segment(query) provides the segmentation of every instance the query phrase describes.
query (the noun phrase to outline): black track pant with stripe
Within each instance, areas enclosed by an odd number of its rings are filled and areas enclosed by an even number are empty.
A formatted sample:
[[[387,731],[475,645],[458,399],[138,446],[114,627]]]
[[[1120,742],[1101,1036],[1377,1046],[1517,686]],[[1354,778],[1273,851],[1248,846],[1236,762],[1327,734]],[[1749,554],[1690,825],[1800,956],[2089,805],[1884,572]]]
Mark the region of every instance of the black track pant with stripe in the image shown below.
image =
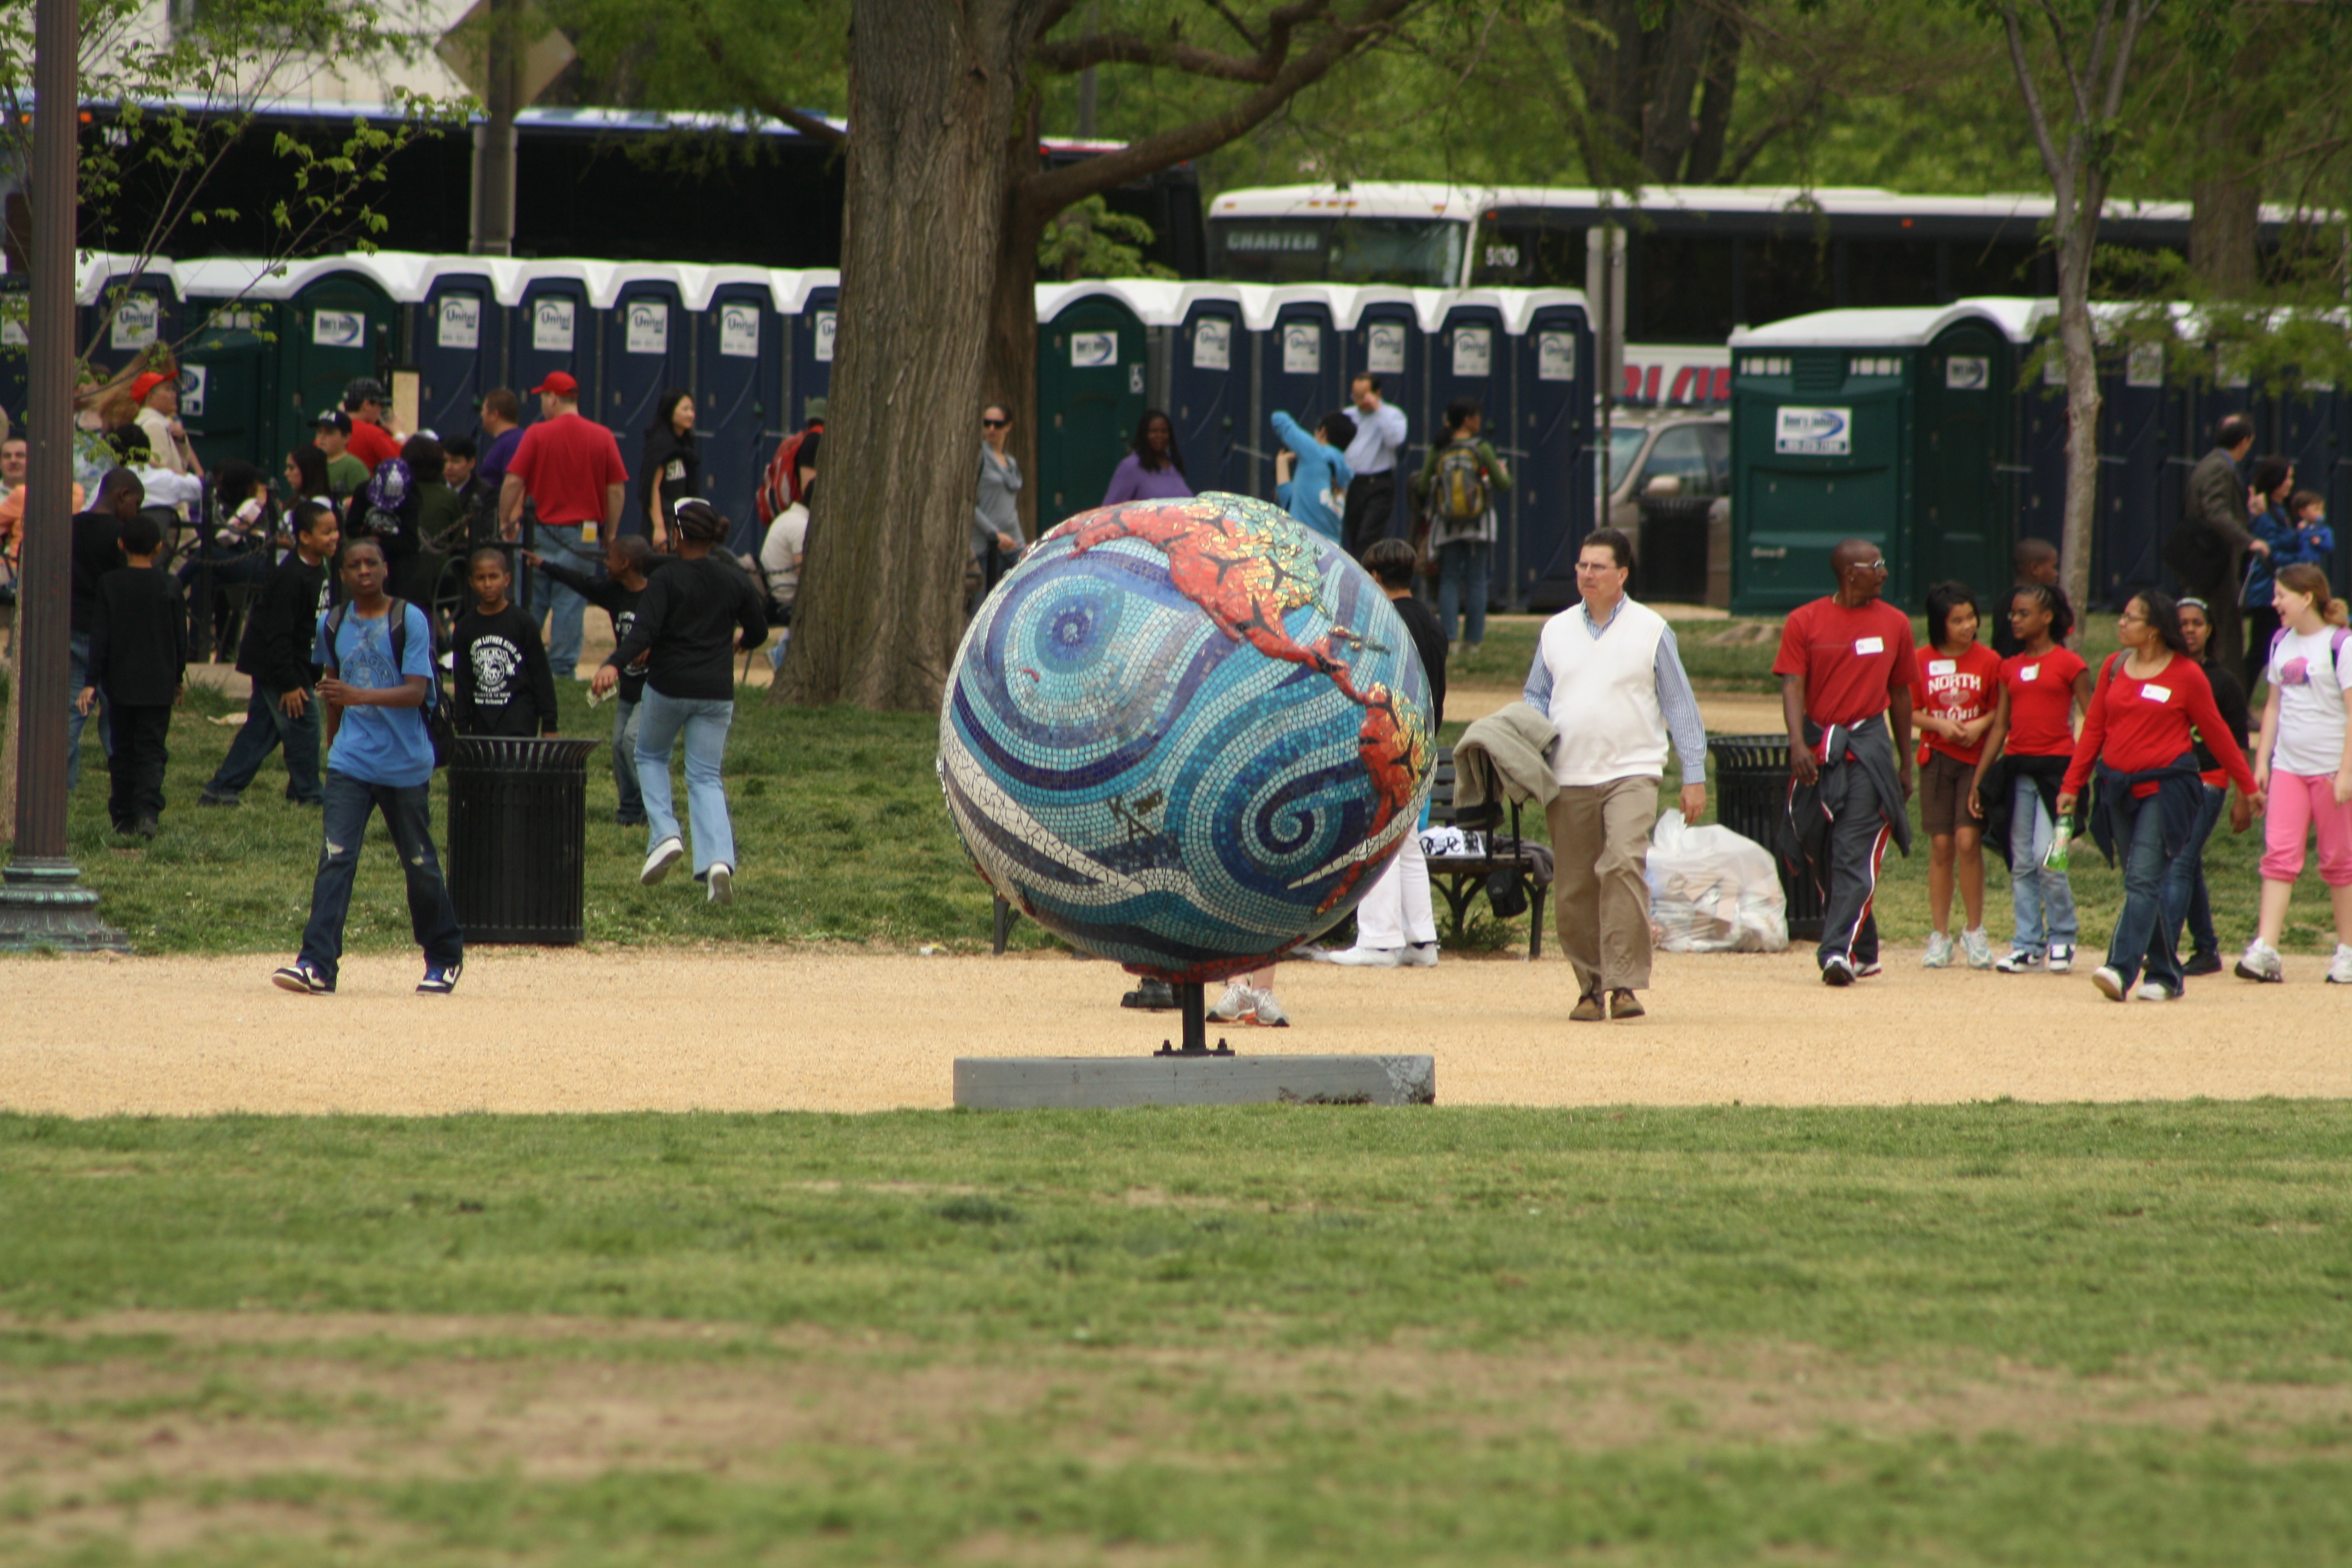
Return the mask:
[[[1858,969],[1878,961],[1879,942],[1873,908],[1876,885],[1891,832],[1877,784],[1866,768],[1849,763],[1822,769],[1818,788],[1820,806],[1829,819],[1824,917],[1817,957],[1824,965],[1832,956],[1843,956]]]

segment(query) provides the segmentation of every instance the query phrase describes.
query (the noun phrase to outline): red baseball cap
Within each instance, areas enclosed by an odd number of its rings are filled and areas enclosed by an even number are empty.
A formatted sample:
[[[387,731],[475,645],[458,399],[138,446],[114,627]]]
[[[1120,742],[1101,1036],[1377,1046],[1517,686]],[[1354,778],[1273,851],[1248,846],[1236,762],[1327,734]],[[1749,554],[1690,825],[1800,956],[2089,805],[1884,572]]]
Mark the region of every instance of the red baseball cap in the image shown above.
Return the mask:
[[[558,371],[549,374],[538,386],[530,389],[530,395],[535,395],[549,393],[568,396],[577,396],[578,384],[575,378],[568,373]]]
[[[162,373],[149,372],[135,377],[131,385],[132,402],[143,405],[146,399],[157,386],[169,383],[175,384],[178,377]]]

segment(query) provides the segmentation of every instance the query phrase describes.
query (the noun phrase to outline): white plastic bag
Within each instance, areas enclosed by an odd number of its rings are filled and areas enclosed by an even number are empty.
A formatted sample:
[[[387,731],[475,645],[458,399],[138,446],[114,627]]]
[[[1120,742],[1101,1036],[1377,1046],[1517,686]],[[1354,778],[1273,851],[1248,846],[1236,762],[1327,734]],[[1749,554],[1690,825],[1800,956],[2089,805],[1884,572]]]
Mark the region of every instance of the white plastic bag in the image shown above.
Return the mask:
[[[1668,810],[1658,819],[1647,857],[1653,944],[1667,952],[1782,952],[1788,947],[1787,906],[1771,854],[1754,841],[1719,825],[1691,827],[1678,810]]]

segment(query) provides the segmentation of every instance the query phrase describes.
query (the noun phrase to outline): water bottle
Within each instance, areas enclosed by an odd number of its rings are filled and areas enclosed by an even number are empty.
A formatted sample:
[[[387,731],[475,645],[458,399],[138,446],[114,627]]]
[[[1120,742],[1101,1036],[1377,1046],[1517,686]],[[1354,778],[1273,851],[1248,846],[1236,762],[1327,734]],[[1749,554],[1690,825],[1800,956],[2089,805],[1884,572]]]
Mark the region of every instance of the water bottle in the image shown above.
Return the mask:
[[[2063,872],[2068,868],[2070,861],[2070,847],[2074,834],[2073,818],[2069,816],[2059,822],[2056,826],[2049,849],[2045,855],[2043,864],[2048,868]]]

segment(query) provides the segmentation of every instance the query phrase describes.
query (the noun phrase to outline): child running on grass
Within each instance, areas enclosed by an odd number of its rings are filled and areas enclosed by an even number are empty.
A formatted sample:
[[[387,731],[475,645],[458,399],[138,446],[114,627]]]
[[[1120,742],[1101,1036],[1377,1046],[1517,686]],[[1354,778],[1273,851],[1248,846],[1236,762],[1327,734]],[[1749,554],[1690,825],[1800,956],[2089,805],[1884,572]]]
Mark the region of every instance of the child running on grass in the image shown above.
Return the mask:
[[[427,961],[419,994],[446,994],[453,991],[462,969],[463,938],[430,834],[429,785],[436,760],[423,710],[432,694],[433,632],[423,610],[386,595],[387,563],[381,543],[365,537],[344,544],[341,572],[346,602],[320,620],[313,661],[326,670],[318,686],[329,752],[324,786],[323,838],[309,921],[297,962],[275,971],[272,983],[288,991],[314,994],[333,994],[358,858],[370,816],[380,810],[404,870],[413,933]]]
[[[475,548],[469,558],[469,580],[478,602],[456,624],[453,634],[456,688],[452,706],[457,731],[471,736],[521,738],[556,734],[559,723],[555,680],[535,622],[507,598],[513,580],[505,552],[495,544]]]
[[[2346,605],[2333,597],[2324,571],[2306,562],[2280,568],[2273,584],[2273,604],[2282,625],[2268,651],[2265,673],[2269,689],[2255,752],[2254,773],[2258,789],[2267,792],[2258,933],[2236,966],[2237,975],[2273,984],[2284,978],[2277,948],[2293,889],[2304,868],[2307,837],[2316,835],[2321,875],[2330,892],[2337,942],[2326,981],[2352,985],[2352,632],[2346,631]]]
[[[1999,689],[2001,659],[1978,641],[1979,610],[1972,592],[1963,584],[1949,581],[1931,588],[1925,602],[1929,644],[1917,651],[1919,682],[1914,689],[1914,722],[1920,734],[1918,793],[1922,825],[1930,837],[1929,892],[1933,931],[1921,963],[1927,968],[1948,967],[1955,949],[1948,929],[1956,879],[1969,921],[1958,944],[1969,969],[1990,969],[1994,960],[1983,924],[1984,882],[1980,824],[1968,805]]]
[[[2038,584],[2017,587],[2009,601],[2008,619],[2022,651],[2002,661],[1993,722],[1984,738],[1969,795],[1969,813],[1985,823],[1985,838],[2007,847],[2011,877],[2014,925],[2011,951],[1993,965],[2004,973],[2070,971],[2080,930],[2067,872],[2044,864],[2060,816],[2054,803],[2074,750],[2076,711],[2087,709],[2093,692],[2088,666],[2062,643],[2074,625],[2071,607],[2058,588]]]

